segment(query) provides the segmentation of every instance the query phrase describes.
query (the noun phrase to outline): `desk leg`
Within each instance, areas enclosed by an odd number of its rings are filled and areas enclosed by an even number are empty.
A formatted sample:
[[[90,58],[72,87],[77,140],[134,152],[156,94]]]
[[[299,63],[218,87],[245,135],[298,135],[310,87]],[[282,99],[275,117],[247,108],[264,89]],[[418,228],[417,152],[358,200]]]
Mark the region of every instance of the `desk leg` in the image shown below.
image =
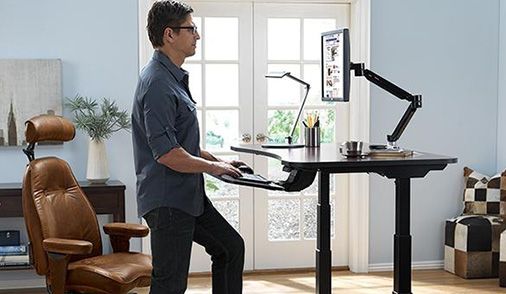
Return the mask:
[[[318,174],[318,193],[317,216],[317,229],[316,264],[316,293],[321,294],[331,294],[331,261],[330,238],[330,220],[329,181],[330,177],[329,173],[320,171]]]
[[[395,235],[394,236],[394,289],[393,294],[411,294],[411,246],[410,223],[410,178],[398,178],[395,180],[396,192],[395,194],[396,200]]]

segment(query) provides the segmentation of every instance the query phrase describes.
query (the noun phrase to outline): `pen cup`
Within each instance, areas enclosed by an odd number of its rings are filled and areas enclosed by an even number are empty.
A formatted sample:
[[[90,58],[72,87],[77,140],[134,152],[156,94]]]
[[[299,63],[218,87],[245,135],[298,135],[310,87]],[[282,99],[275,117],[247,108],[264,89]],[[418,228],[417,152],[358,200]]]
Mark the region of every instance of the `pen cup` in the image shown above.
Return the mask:
[[[320,145],[320,129],[319,127],[315,127],[311,128],[306,127],[304,128],[305,146],[308,147],[319,147]]]

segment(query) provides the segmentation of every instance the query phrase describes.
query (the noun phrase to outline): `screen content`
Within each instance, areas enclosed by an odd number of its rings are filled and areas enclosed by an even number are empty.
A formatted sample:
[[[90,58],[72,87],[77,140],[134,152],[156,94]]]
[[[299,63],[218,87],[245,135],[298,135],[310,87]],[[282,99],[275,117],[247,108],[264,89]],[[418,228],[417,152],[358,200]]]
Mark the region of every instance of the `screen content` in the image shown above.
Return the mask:
[[[346,38],[347,29],[344,29],[323,33],[322,34],[322,100],[329,101],[348,101],[349,91],[349,44],[347,44],[348,40]]]

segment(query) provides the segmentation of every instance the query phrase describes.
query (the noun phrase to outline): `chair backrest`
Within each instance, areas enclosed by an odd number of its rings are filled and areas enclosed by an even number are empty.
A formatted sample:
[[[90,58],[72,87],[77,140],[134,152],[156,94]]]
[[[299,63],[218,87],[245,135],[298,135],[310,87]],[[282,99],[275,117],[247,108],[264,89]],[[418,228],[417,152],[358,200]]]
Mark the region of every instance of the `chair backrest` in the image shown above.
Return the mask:
[[[42,245],[43,240],[47,238],[59,238],[85,240],[93,243],[93,250],[89,255],[73,256],[72,261],[103,254],[98,223],[94,209],[79,186],[67,162],[55,157],[46,157],[32,160],[27,166],[23,182],[23,194],[22,198],[24,218],[32,248],[33,259],[35,268],[39,275],[48,275],[48,259]],[[40,141],[67,141],[72,140],[75,134],[75,129],[72,123],[65,118],[57,116],[44,115],[33,118],[26,122],[26,130],[25,135],[27,142],[32,145]]]

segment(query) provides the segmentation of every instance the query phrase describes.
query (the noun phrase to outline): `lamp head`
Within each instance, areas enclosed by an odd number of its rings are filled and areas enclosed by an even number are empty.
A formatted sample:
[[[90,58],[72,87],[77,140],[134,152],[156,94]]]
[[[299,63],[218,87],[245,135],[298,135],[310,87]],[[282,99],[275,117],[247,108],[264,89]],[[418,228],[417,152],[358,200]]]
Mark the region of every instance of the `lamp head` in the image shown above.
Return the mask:
[[[282,78],[288,75],[290,75],[290,72],[282,71],[278,72],[270,72],[265,75],[266,78]]]

